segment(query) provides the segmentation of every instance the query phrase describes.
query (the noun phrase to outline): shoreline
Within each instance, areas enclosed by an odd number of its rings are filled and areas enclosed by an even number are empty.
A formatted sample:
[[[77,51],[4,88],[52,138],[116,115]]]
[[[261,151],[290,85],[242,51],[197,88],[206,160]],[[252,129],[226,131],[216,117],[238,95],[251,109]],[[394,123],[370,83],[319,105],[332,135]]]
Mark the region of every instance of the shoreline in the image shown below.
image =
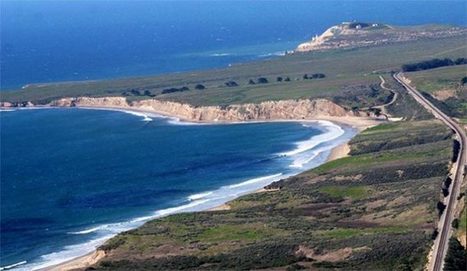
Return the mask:
[[[117,111],[125,113],[138,113],[148,117],[167,118],[181,122],[201,124],[213,124],[217,125],[232,124],[264,123],[273,122],[311,122],[328,121],[338,126],[349,126],[356,130],[356,135],[367,128],[386,121],[379,120],[368,117],[363,117],[347,116],[343,117],[321,116],[311,119],[275,119],[259,120],[237,121],[198,121],[182,119],[177,116],[171,116],[160,112],[156,112],[152,110],[146,110],[122,107],[80,107],[44,106],[42,107],[29,107],[17,110],[50,109],[63,109],[70,108],[90,110],[94,110]],[[95,249],[91,252],[71,259],[58,264],[42,267],[34,270],[49,270],[60,271],[86,268],[96,263],[105,256],[105,252],[100,250]],[[350,139],[330,149],[330,151],[324,163],[348,156],[348,152],[350,151],[348,143]],[[228,201],[213,207],[200,211],[221,211],[230,209]],[[245,194],[269,192],[263,188],[251,191]],[[305,169],[298,174],[310,169]]]

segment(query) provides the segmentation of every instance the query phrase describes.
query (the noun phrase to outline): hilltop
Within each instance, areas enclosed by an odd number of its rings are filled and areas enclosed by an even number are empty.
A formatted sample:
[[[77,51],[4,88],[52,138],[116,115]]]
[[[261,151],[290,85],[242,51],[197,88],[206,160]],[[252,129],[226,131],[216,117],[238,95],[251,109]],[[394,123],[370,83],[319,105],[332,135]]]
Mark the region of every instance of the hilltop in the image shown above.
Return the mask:
[[[312,51],[342,48],[353,48],[406,42],[424,39],[432,39],[447,38],[466,34],[467,30],[461,27],[439,26],[396,27],[385,24],[375,23],[355,22],[344,22],[338,25],[332,26],[319,36],[317,35],[310,41],[301,44],[296,48],[295,52],[308,52]]]

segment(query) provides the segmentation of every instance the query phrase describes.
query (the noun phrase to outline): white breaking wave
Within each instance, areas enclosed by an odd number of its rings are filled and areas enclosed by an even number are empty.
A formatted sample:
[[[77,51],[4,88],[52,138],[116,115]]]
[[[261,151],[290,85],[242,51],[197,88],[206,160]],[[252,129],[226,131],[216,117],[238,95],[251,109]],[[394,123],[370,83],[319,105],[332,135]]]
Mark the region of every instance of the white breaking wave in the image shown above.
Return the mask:
[[[149,114],[133,111],[126,110],[122,110],[120,111],[126,113],[137,116],[144,118],[143,119],[142,121],[150,121],[154,120],[147,115]]]
[[[262,54],[258,55],[258,57],[262,58],[266,57],[277,56],[285,56],[285,51],[277,51],[277,52]]]
[[[241,183],[228,186],[230,188],[235,188],[244,186],[260,182],[272,179],[274,179],[282,175],[282,173],[278,173],[278,174],[271,175],[257,178],[251,179],[247,181]]]
[[[324,142],[332,141],[332,140],[336,139],[344,134],[345,132],[341,127],[327,121],[319,121],[318,123],[322,125],[326,131],[324,133],[314,136],[307,140],[296,143],[297,147],[293,150],[286,152],[278,154],[284,156],[292,156],[309,150]],[[310,127],[306,125],[308,124],[304,124],[305,127]]]
[[[211,195],[213,193],[211,190],[210,192],[206,192],[192,195],[188,197],[188,200],[191,201],[198,200],[206,197],[207,196]]]
[[[229,53],[212,53],[214,54],[210,54],[209,56],[216,57],[220,57],[232,55]]]
[[[23,265],[27,263],[27,261],[23,261],[9,265],[1,267],[0,266],[0,271],[3,270],[8,270],[18,266]]]
[[[325,161],[325,152],[349,139],[349,137],[343,136],[346,132],[341,127],[327,121],[318,121],[311,124],[304,123],[303,126],[322,129],[324,133],[312,137],[308,140],[296,143],[297,147],[293,150],[281,154],[278,159],[285,159],[292,158],[293,161],[290,167],[295,168],[300,168],[300,170],[290,170],[285,173],[277,173],[269,175],[252,178],[236,184],[223,186],[216,190],[193,194],[187,197],[188,203],[182,205],[155,211],[150,215],[135,218],[128,221],[106,224],[92,227],[79,231],[68,233],[70,234],[87,235],[92,234],[97,236],[93,239],[83,243],[64,247],[61,251],[48,254],[41,256],[38,262],[27,264],[21,261],[21,266],[16,266],[10,267],[16,270],[36,270],[65,262],[93,251],[107,240],[112,237],[121,232],[139,227],[146,222],[154,219],[177,213],[200,211],[210,209],[225,203],[243,195],[262,188],[267,185],[282,178],[286,178],[296,174],[305,169],[305,165],[310,168],[317,166]],[[115,110],[146,118],[153,117],[159,117],[166,118],[163,116],[147,114],[126,110]],[[197,123],[186,123],[174,118],[170,118],[170,123],[174,122],[180,125],[199,124]]]

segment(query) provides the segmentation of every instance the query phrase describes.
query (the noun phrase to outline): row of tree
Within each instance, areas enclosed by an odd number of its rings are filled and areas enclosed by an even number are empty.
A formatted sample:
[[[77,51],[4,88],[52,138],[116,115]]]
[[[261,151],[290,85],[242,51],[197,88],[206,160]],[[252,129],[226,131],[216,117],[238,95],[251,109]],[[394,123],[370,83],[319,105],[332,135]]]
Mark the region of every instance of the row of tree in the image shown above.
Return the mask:
[[[174,92],[178,92],[189,91],[190,89],[190,88],[186,86],[182,86],[184,87],[176,88],[175,87],[164,89],[162,90],[162,94],[172,93]],[[197,90],[203,90],[207,88],[205,86],[201,84],[196,84],[194,88]]]
[[[402,71],[404,72],[408,72],[424,70],[447,66],[460,65],[467,64],[467,59],[465,58],[458,58],[454,60],[448,58],[440,59],[437,58],[429,60],[414,63],[406,64],[402,65]]]

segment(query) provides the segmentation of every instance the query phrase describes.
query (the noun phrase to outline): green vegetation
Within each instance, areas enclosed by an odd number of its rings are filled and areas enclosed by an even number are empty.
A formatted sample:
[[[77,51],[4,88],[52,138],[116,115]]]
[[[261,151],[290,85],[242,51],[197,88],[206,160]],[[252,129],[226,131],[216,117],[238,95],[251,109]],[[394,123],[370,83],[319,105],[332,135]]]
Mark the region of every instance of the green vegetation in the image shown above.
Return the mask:
[[[448,58],[440,59],[437,58],[429,60],[419,62],[415,63],[407,64],[402,65],[402,71],[405,72],[409,72],[425,70],[437,68],[446,66],[461,65],[467,64],[467,59],[462,57],[463,58],[458,58],[454,60]]]
[[[322,97],[331,99],[348,108],[357,107],[367,107],[385,100],[390,93],[380,90],[378,74],[396,69],[405,63],[437,57],[459,58],[464,56],[466,47],[464,37],[453,37],[435,40],[425,40],[363,48],[342,50],[332,50],[288,55],[270,60],[234,65],[228,68],[205,71],[171,74],[161,76],[128,78],[112,80],[69,82],[50,84],[30,84],[22,90],[2,92],[1,100],[15,102],[33,101],[35,103],[46,103],[61,97],[92,96],[125,96],[129,101],[150,98],[152,96],[132,95],[131,90],[136,90],[143,94],[147,91],[157,99],[188,103],[195,106],[252,103],[273,100]],[[302,75],[316,73],[326,74],[318,80],[304,80]],[[264,78],[268,80],[267,84],[248,84],[251,78]],[[190,91],[177,91],[163,94],[163,89],[188,87]],[[206,88],[201,92],[195,89],[196,84],[202,84]],[[233,81],[238,85],[229,87],[224,83]],[[371,97],[375,90],[379,91],[375,97]],[[275,79],[282,76],[282,82]],[[440,48],[446,51],[440,52]]]
[[[422,71],[407,73],[412,82],[419,90],[423,91],[425,96],[448,115],[458,118],[463,119],[467,118],[467,91],[466,87],[462,82],[467,72],[467,65],[460,65],[458,66],[452,66]]]
[[[454,236],[449,241],[449,246],[445,260],[444,270],[448,271],[452,271],[465,270],[465,269],[467,265],[467,251]]]
[[[370,194],[368,187],[364,186],[324,186],[319,189],[319,191],[327,194],[332,197],[341,198],[347,198],[347,197],[352,199],[355,200],[361,199],[369,196]]]
[[[269,185],[269,191],[243,196],[229,203],[230,210],[179,214],[152,221],[137,229],[120,234],[102,246],[109,254],[92,268],[99,270],[164,270],[183,269],[187,270],[264,269],[280,268],[293,270],[297,268],[314,269],[368,270],[421,269],[432,241],[431,236],[435,230],[437,217],[436,205],[441,186],[447,175],[447,168],[451,155],[452,145],[451,132],[437,121],[427,120],[385,124],[369,129],[358,135],[350,142],[351,148],[359,150],[358,154],[336,161],[351,161],[359,166],[342,162],[337,166],[330,167],[326,164],[321,167]],[[361,144],[380,140],[382,135],[389,144],[378,150]],[[402,131],[411,136],[400,139]]]

